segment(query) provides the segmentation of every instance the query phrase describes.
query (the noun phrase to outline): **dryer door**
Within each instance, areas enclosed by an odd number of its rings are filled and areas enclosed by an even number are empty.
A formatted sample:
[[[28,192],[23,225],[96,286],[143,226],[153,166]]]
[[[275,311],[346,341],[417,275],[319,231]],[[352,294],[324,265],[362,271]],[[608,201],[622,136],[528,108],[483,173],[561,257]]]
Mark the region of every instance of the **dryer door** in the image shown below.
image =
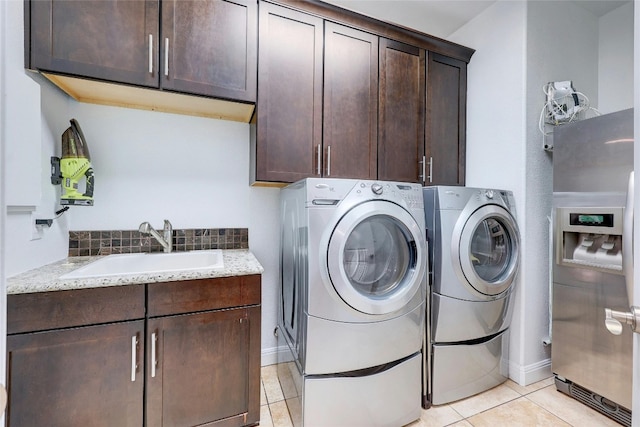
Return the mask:
[[[515,220],[505,208],[497,205],[484,205],[472,213],[465,222],[462,216],[454,231],[452,246],[452,257],[456,271],[462,280],[470,285],[469,290],[479,296],[497,297],[507,291],[512,284],[516,275],[519,261],[519,232]]]
[[[358,205],[346,213],[337,224],[331,236],[328,247],[327,265],[330,279],[337,293],[351,307],[361,312],[375,315],[392,313],[406,306],[424,282],[427,258],[424,232],[411,215],[400,206],[390,202],[375,200]]]

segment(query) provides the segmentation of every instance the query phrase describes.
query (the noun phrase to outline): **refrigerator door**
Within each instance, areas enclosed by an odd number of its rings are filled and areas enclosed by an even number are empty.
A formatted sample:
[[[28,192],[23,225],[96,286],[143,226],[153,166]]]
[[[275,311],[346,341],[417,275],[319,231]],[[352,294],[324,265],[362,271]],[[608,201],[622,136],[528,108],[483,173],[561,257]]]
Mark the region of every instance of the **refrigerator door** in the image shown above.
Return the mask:
[[[554,254],[564,254],[563,258],[556,255],[553,266],[552,369],[561,382],[572,383],[597,395],[582,401],[613,418],[620,407],[630,410],[632,403],[632,331],[623,327],[622,334],[617,336],[609,333],[605,324],[605,308],[627,312],[631,303],[627,296],[633,274],[632,247],[633,212],[629,205],[629,178],[633,171],[634,145],[633,108],[558,127],[554,131],[554,175],[553,179],[554,233]],[[610,223],[608,232],[588,224],[582,232],[592,241],[600,240],[614,243],[606,255],[612,256],[615,251],[621,251],[622,259],[603,266],[600,257],[592,263],[576,250],[574,258],[585,262],[572,264],[562,261],[570,257],[565,246],[571,233],[560,233],[558,215],[565,211],[581,213],[598,212],[594,209],[610,212],[612,217],[624,217],[622,228]],[[610,264],[615,264],[619,271],[614,271]]]

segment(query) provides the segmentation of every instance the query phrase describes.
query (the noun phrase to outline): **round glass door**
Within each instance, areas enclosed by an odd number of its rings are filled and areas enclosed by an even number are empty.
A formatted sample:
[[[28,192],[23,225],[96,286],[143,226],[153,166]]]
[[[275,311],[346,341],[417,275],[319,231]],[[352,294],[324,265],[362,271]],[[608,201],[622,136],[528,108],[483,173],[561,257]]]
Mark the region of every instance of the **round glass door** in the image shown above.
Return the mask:
[[[408,212],[397,205],[387,202],[373,201],[358,206],[347,213],[337,225],[330,239],[327,263],[332,284],[342,299],[353,308],[367,314],[386,314],[396,311],[408,303],[420,286],[424,272],[426,260],[425,243],[418,225]]]
[[[519,260],[519,235],[515,221],[504,208],[494,205],[486,205],[474,212],[466,222],[459,239],[458,255],[462,272],[468,282],[474,290],[484,295],[496,296],[502,293],[510,287],[516,274]]]
[[[411,250],[407,244],[406,236],[410,234],[405,226],[386,216],[378,215],[369,218],[357,225],[348,237],[344,248],[343,266],[345,273],[355,290],[367,297],[378,297],[393,292],[398,286],[410,267],[415,266],[415,250]]]

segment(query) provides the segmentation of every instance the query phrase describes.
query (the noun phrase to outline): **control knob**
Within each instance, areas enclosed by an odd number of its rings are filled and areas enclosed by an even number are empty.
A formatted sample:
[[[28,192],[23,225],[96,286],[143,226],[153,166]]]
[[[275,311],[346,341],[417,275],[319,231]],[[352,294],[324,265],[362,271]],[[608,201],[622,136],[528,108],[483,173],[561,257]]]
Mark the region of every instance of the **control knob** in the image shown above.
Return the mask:
[[[485,197],[486,195],[487,199],[493,199],[494,195],[494,194],[493,190],[486,190],[485,193]]]
[[[383,192],[383,186],[378,183],[374,183],[371,187],[372,192],[377,195],[381,195]]]

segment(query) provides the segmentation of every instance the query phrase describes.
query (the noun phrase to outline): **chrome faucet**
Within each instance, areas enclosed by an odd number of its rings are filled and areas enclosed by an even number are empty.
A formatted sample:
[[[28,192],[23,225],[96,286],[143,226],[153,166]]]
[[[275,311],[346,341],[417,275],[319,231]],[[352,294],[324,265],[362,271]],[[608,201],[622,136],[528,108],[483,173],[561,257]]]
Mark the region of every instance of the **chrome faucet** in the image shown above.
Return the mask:
[[[155,238],[163,247],[166,254],[172,252],[172,226],[169,220],[164,219],[164,224],[163,235],[161,235],[151,226],[149,222],[144,222],[140,224],[139,228],[139,232],[143,234],[149,234]]]

